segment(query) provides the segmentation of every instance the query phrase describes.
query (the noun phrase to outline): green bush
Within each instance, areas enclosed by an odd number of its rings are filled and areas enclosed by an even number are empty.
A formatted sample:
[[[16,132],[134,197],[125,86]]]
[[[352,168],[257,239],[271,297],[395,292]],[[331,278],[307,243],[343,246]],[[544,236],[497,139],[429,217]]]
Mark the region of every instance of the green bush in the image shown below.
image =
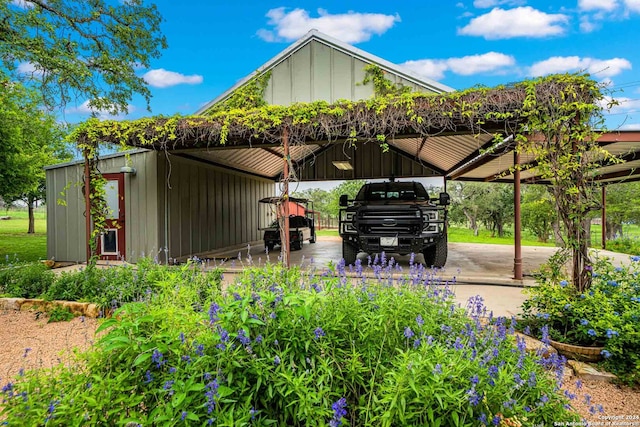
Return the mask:
[[[548,266],[541,270],[545,272],[538,278],[539,286],[527,289],[531,297],[523,303],[524,322],[520,326],[528,326],[534,335],[542,336],[544,330],[555,341],[584,346],[603,346],[604,366],[628,383],[640,383],[640,280],[638,276],[640,269],[640,257],[632,256],[630,265],[626,267],[614,267],[608,259],[597,259],[592,267],[592,284],[589,290],[580,294],[568,281],[563,279],[560,269]]]
[[[54,274],[43,263],[29,263],[25,264],[9,266],[0,268],[0,294],[18,298],[36,298],[46,293],[54,280]]]
[[[616,252],[630,254],[640,254],[640,240],[636,237],[626,237],[607,241],[607,249]]]
[[[11,425],[124,425],[131,422],[146,425],[216,425],[223,426],[313,425],[396,426],[404,425],[481,426],[496,422],[550,425],[554,422],[579,420],[566,406],[570,400],[556,391],[561,376],[555,378],[544,369],[550,364],[563,365],[560,359],[541,361],[525,353],[524,342],[513,338],[514,323],[503,318],[482,322],[482,298],[473,298],[466,310],[457,307],[447,286],[434,279],[430,271],[413,265],[408,273],[400,273],[392,263],[382,265],[373,267],[376,280],[365,279],[358,264],[355,279],[345,277],[343,263],[329,271],[304,273],[276,265],[247,269],[236,282],[224,289],[210,280],[202,280],[193,265],[163,270],[155,283],[157,291],[143,301],[125,304],[98,328],[104,333],[98,345],[73,369],[59,369],[52,373],[31,372],[3,388],[5,407],[0,414]]]

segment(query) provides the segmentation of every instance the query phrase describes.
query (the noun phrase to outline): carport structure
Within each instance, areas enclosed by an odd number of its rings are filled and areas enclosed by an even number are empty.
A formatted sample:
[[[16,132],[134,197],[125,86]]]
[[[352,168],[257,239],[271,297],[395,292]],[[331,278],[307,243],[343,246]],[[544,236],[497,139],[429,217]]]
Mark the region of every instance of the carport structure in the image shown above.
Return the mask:
[[[283,182],[283,199],[288,198],[288,186],[294,180],[360,179],[441,175],[447,180],[514,182],[516,209],[518,213],[520,182],[549,183],[538,175],[535,157],[517,155],[518,134],[529,133],[529,103],[534,102],[541,107],[563,104],[593,103],[592,93],[581,91],[582,77],[570,78],[558,79],[553,77],[492,89],[479,89],[453,94],[408,95],[399,97],[350,102],[297,104],[287,107],[274,106],[183,118],[155,118],[126,122],[90,120],[77,130],[74,136],[86,155],[86,181],[92,182],[97,142],[105,142],[168,152],[176,156],[201,159],[212,164]],[[604,183],[637,178],[639,134],[634,131],[603,134],[598,143],[614,154],[620,154],[626,163],[613,164],[603,161],[597,177]],[[519,233],[519,218],[516,214],[514,273],[516,279],[522,279]],[[94,200],[89,185],[84,187],[87,204]],[[349,168],[338,169],[335,162],[348,162]],[[568,116],[562,126],[576,119]],[[572,99],[561,98],[567,93],[572,93]],[[92,224],[87,219],[87,237]]]

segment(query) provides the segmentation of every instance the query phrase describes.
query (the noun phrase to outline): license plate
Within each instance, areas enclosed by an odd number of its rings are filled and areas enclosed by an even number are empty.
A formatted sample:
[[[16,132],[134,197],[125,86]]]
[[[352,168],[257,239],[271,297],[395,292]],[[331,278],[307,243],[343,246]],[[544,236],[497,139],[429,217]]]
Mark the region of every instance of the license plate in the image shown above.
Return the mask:
[[[389,247],[392,246],[398,246],[398,238],[396,237],[380,237],[380,245]]]

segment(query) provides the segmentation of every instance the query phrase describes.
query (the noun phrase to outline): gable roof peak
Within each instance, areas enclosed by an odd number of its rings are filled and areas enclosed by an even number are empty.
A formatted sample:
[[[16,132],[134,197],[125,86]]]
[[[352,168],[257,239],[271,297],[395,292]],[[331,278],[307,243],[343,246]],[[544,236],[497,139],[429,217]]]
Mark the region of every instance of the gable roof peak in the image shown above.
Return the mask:
[[[413,82],[418,85],[438,93],[455,91],[455,89],[428,78],[421,76],[410,70],[353,46],[320,31],[314,28],[310,30],[303,36],[261,66],[256,70],[240,80],[230,88],[199,109],[195,114],[199,114],[203,113],[216,104],[226,99],[237,89],[242,86],[254,77],[260,75],[273,68],[292,55],[297,51],[311,42],[316,41],[335,49],[349,54],[359,58],[364,62],[376,65],[385,70]]]

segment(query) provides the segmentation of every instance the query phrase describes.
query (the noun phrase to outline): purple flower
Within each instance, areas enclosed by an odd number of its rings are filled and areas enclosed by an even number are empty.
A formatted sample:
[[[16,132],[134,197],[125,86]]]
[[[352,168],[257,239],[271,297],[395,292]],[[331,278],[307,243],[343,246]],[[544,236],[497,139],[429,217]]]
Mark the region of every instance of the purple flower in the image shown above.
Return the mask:
[[[164,390],[168,390],[169,391],[169,395],[173,395],[174,391],[172,388],[174,383],[174,380],[168,380],[164,382],[163,388]]]
[[[595,337],[597,334],[595,330],[593,329],[589,329],[587,332],[589,336]]]
[[[342,419],[347,415],[346,406],[346,399],[343,397],[337,401],[332,404],[332,409],[334,412],[332,419],[330,422],[330,426],[334,426],[337,427],[342,425]]]
[[[198,344],[196,347],[195,352],[197,356],[203,356],[204,354],[204,345],[202,344]]]
[[[326,335],[325,334],[325,333],[321,327],[317,327],[314,331],[315,339],[317,340]]]
[[[220,306],[216,303],[212,302],[209,309],[208,314],[209,314],[210,324],[212,324],[218,321],[219,319],[217,315],[220,310]]]
[[[580,322],[581,325],[584,326],[588,325],[589,323],[589,321],[585,319],[581,319]]]
[[[487,421],[487,417],[485,413],[481,413],[479,417],[478,416],[478,421],[481,423],[486,425]]]
[[[605,349],[603,349],[600,354],[605,358],[607,358],[611,357],[611,353]]]
[[[442,372],[442,367],[439,363],[435,365],[433,372],[435,374],[441,374]]]
[[[609,338],[609,339],[615,336],[619,336],[619,333],[617,331],[609,329],[607,329],[606,334],[607,338]]]
[[[160,368],[165,362],[163,359],[163,355],[159,350],[155,349],[154,350],[152,354],[152,362],[155,363],[157,368]]]
[[[32,349],[30,348],[25,348],[24,355],[23,353],[23,358],[26,358],[28,354]]]
[[[475,376],[472,376],[470,380],[473,385],[477,385],[479,381],[479,377],[477,375],[473,375]]]
[[[566,280],[563,280],[559,282],[560,286],[564,288],[565,287],[569,284],[568,283]]]
[[[469,397],[468,398],[469,401],[472,406],[476,406],[480,403],[481,399],[481,396],[476,392],[475,388],[471,388],[467,393]]]
[[[237,338],[241,343],[242,345],[246,346],[250,344],[251,343],[251,339],[247,336],[245,330],[241,328],[241,329],[238,330],[237,334]]]
[[[219,384],[217,378],[214,379],[205,385],[205,396],[207,403],[206,402],[207,409],[207,413],[211,413],[215,409],[216,401],[216,397],[218,396],[218,392]],[[206,379],[208,374],[210,379],[210,374],[207,373],[205,376]]]
[[[499,425],[501,421],[501,417],[497,415],[495,415],[492,420],[493,425],[497,426]]]
[[[424,323],[424,321],[421,315],[418,315],[416,319],[416,323],[417,323],[419,327],[422,327]]]
[[[144,383],[147,384],[151,383],[153,380],[153,376],[149,370],[148,369],[145,373],[145,378]]]
[[[640,260],[640,256],[636,255],[632,256],[630,256],[631,261],[635,262],[639,262]]]
[[[407,326],[404,331],[404,335],[407,339],[411,338],[415,335],[411,328]]]
[[[274,363],[276,367],[277,366],[281,363],[281,359],[276,355],[274,359]]]
[[[582,389],[582,385],[583,385],[581,380],[578,379],[575,384],[577,390],[578,388],[578,390]]]
[[[491,365],[488,370],[488,373],[491,378],[495,378],[496,377],[498,373],[498,369],[497,366],[493,365]]]
[[[413,346],[414,348],[418,348],[420,346],[421,342],[422,341],[418,338],[417,337],[414,341]]]
[[[181,414],[181,421],[183,421],[187,418],[188,414],[188,412],[187,411],[183,411]]]

